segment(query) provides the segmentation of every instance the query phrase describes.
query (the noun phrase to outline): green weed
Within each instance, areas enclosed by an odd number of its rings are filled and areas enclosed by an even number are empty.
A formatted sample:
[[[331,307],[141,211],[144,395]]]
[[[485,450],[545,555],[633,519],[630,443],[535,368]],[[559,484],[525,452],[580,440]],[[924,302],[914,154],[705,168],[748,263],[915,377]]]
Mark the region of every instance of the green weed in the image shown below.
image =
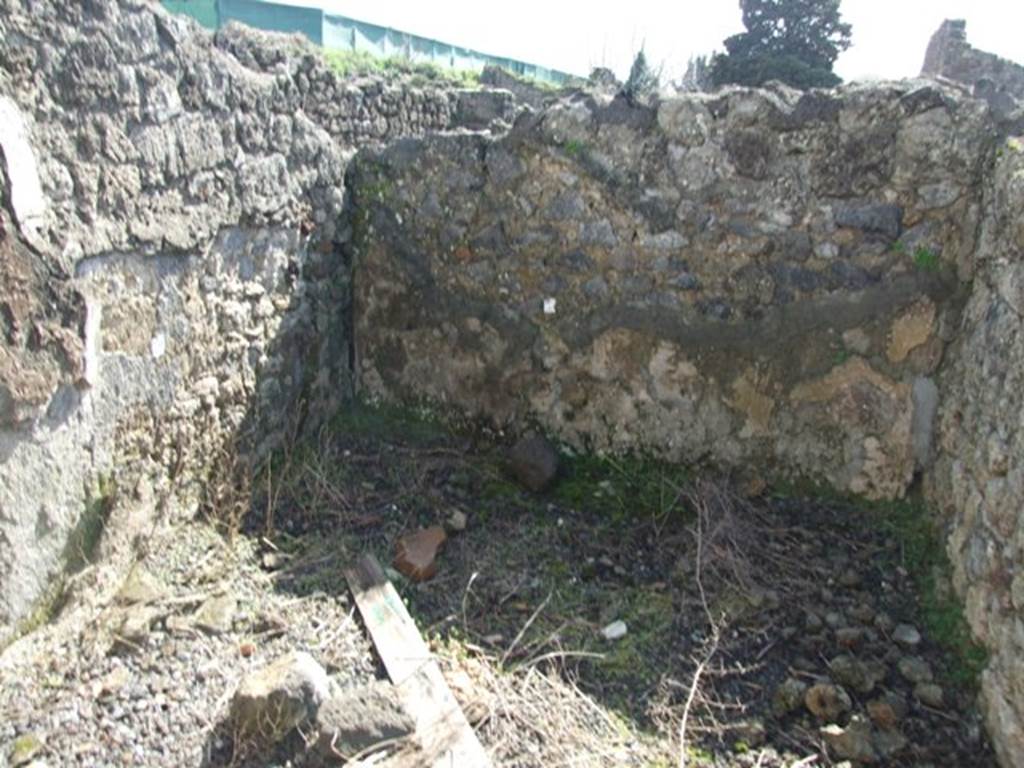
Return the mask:
[[[968,691],[977,688],[980,673],[987,664],[987,651],[974,642],[963,612],[963,605],[948,586],[952,569],[946,552],[943,534],[933,515],[921,499],[875,502],[868,502],[850,493],[838,491],[828,486],[804,480],[773,483],[773,494],[784,497],[813,498],[829,503],[868,510],[872,524],[888,533],[900,546],[902,560],[899,564],[909,573],[919,597],[922,623],[927,633],[945,652],[948,658],[947,679],[951,683]]]
[[[410,406],[356,399],[341,410],[331,424],[332,430],[342,434],[383,440],[400,436],[410,443],[428,443],[442,438],[449,432],[443,416],[427,406]]]
[[[479,73],[473,71],[444,68],[430,62],[417,62],[401,57],[379,57],[367,51],[329,50],[324,52],[324,59],[334,71],[344,78],[360,76],[379,75],[409,76],[414,85],[422,86],[431,85],[467,88],[480,87]]]
[[[579,140],[573,139],[569,139],[564,142],[563,147],[564,150],[567,155],[573,158],[579,158],[586,152],[586,144]]]
[[[69,574],[77,573],[91,563],[111,512],[116,494],[116,484],[110,476],[101,476],[97,481],[87,500],[86,507],[78,523],[72,532],[65,550],[66,569]]]
[[[927,247],[920,246],[914,250],[913,258],[915,266],[919,269],[926,271],[933,272],[938,270],[940,265],[940,258],[938,254]]]
[[[849,361],[853,354],[847,349],[840,349],[833,356],[833,367],[838,367]]]
[[[687,469],[654,459],[633,455],[616,457],[582,454],[564,457],[562,476],[554,491],[557,500],[567,506],[604,513],[611,522],[622,522],[629,519],[650,518],[660,521],[683,509],[680,491],[689,479]]]
[[[923,623],[928,633],[947,653],[951,662],[947,670],[947,676],[954,685],[969,689],[976,687],[979,675],[987,663],[987,652],[973,641],[961,604],[945,587],[951,571],[941,532],[931,514],[922,502],[915,501],[902,501],[878,504],[875,511],[879,526],[890,532],[901,544],[903,565],[914,580],[920,599]]]
[[[66,603],[66,587],[68,577],[80,572],[92,562],[115,501],[117,492],[116,482],[109,476],[99,476],[87,499],[86,506],[78,523],[71,533],[63,551],[64,571],[53,579],[43,594],[36,601],[31,611],[17,623],[9,636],[0,635],[0,651],[16,640],[53,621],[60,613]]]

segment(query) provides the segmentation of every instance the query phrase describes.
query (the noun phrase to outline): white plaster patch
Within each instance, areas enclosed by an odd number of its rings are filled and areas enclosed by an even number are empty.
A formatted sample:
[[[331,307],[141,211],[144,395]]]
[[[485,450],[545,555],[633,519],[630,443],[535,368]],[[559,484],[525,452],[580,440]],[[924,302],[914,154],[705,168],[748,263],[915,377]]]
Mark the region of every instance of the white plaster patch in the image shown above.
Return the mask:
[[[40,179],[35,154],[30,143],[27,127],[20,111],[12,100],[0,96],[0,141],[6,165],[6,174],[10,184],[10,196],[13,212],[23,236],[32,241],[36,240],[42,227],[47,206]]]
[[[152,337],[150,344],[150,353],[154,360],[159,359],[166,353],[166,335],[162,332],[158,332]]]
[[[99,380],[99,370],[101,343],[101,333],[102,303],[95,300],[87,300],[86,307],[85,340],[84,348],[85,360],[85,380],[91,386],[95,386]]]

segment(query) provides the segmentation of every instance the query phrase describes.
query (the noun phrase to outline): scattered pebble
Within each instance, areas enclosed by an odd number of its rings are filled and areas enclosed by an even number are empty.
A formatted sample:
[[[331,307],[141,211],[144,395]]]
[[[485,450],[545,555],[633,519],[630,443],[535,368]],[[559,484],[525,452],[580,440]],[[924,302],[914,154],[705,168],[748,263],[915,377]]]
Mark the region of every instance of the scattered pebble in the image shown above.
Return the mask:
[[[869,721],[858,715],[853,715],[848,726],[844,728],[834,724],[827,725],[819,729],[822,736],[831,751],[839,757],[866,763],[876,762],[877,756],[872,737],[872,729]]]
[[[804,698],[808,688],[807,684],[800,680],[792,677],[786,679],[776,690],[772,702],[772,710],[777,717],[781,717],[800,708],[804,703]]]
[[[449,514],[445,522],[445,526],[448,531],[454,533],[462,532],[466,530],[468,523],[468,517],[466,513],[460,509],[454,507]]]
[[[605,626],[600,632],[603,638],[609,641],[615,641],[627,636],[628,628],[625,622],[621,620],[617,620]]]
[[[822,683],[813,686],[807,690],[804,701],[807,708],[810,712],[821,720],[830,721],[836,720],[839,716],[851,709],[852,701],[847,693],[841,686]]]
[[[237,606],[237,601],[233,596],[225,594],[209,598],[199,608],[193,618],[194,625],[208,632],[216,634],[223,634],[231,631]]]
[[[942,709],[944,706],[944,692],[942,687],[934,683],[923,682],[916,685],[914,689],[914,696],[924,705],[937,709]]]
[[[899,624],[892,630],[892,637],[895,642],[908,649],[915,649],[920,643],[922,638],[919,632],[914,626],[907,624]]]
[[[910,682],[915,684],[931,682],[933,679],[933,673],[929,664],[921,658],[916,656],[905,656],[898,661],[897,667],[901,675]]]
[[[412,581],[421,582],[431,579],[437,573],[437,558],[447,539],[447,535],[442,527],[436,525],[405,535],[399,539],[396,546],[396,555],[393,562],[393,567]]]

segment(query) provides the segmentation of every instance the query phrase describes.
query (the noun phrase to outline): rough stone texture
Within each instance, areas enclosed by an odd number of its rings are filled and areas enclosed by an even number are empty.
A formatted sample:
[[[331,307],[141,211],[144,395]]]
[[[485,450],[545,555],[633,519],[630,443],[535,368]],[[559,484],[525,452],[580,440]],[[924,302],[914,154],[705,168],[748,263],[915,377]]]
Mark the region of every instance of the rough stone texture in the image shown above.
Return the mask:
[[[210,461],[247,425],[256,431],[254,413],[276,414],[257,430],[266,433],[283,428],[282,411],[303,385],[303,358],[317,353],[294,339],[310,336],[315,304],[304,279],[331,252],[332,222],[341,206],[344,159],[341,149],[306,116],[277,79],[249,70],[213,47],[208,35],[146,3],[8,3],[0,19],[0,100],[22,123],[32,154],[2,131],[6,184],[0,276],[4,283],[4,346],[0,353],[0,430],[0,638],[5,637],[66,564],[71,532],[101,523],[89,518],[93,498],[121,489],[108,525],[126,543],[150,528],[157,514],[194,511]],[[43,191],[27,228],[17,205],[23,185]],[[317,218],[324,222],[315,241],[309,234]]]
[[[514,94],[518,102],[528,105],[536,109],[542,109],[545,105],[558,97],[560,93],[564,95],[564,91],[557,91],[549,87],[542,87],[534,83],[519,77],[503,68],[485,64],[480,76],[480,82],[495,88],[506,90]]]
[[[317,715],[318,747],[327,757],[352,756],[385,741],[391,743],[410,736],[415,732],[415,721],[405,710],[393,685],[383,681],[377,681],[372,684],[341,692],[326,701],[319,709]]]
[[[403,536],[397,541],[393,567],[413,581],[420,582],[433,578],[437,571],[437,556],[448,538],[445,530],[439,526],[432,526]]]
[[[872,741],[872,731],[870,723],[857,714],[851,718],[849,725],[844,728],[834,724],[830,724],[819,729],[825,742],[836,756],[843,759],[849,759],[868,764],[874,763],[879,760]]]
[[[250,740],[273,743],[297,726],[316,717],[320,706],[331,695],[327,673],[313,657],[304,652],[297,652],[281,658],[264,668],[251,673],[240,682],[231,702],[231,717],[237,739],[243,744]]]
[[[833,92],[735,89],[637,108],[607,96],[570,95],[534,111],[519,112],[506,93],[470,94],[368,78],[342,82],[300,41],[232,28],[213,35],[142,0],[0,1],[0,646],[102,527],[101,562],[121,560],[159,524],[195,512],[212,470],[238,454],[258,457],[304,419],[311,423],[346,399],[350,374],[371,396],[428,399],[501,425],[537,424],[573,445],[611,451],[647,450],[668,458],[807,475],[871,497],[900,497],[918,471],[950,527],[949,551],[973,631],[992,653],[982,690],[990,730],[1004,765],[1024,765],[1024,523],[1020,511],[1024,482],[1024,143],[996,135],[1020,126],[1020,70],[971,49],[955,24],[939,32],[925,70],[948,81],[851,86]],[[154,612],[140,601],[118,608],[128,637],[148,632]],[[506,137],[459,132],[419,139],[401,138],[467,125],[491,127],[516,119]],[[348,174],[351,155],[365,143],[375,146]]]
[[[972,47],[967,42],[966,21],[946,19],[933,35],[927,48],[921,74],[927,77],[943,77],[970,86],[976,95],[987,100],[997,113],[1008,114],[1018,111],[1019,105],[1015,102],[1024,99],[1024,66]]]
[[[460,104],[469,116],[475,115],[469,106],[477,96],[474,92],[453,91],[438,87],[411,87],[407,81],[370,76],[347,81],[338,78],[325,63],[319,52],[300,35],[289,37],[263,32],[232,22],[217,32],[215,38],[217,47],[229,53],[246,67],[272,75],[280,86],[273,99],[302,110],[311,120],[345,146],[357,146],[388,141],[398,136],[419,134],[447,129],[458,125]],[[509,118],[510,99],[499,96],[494,99],[503,106],[503,117]]]
[[[403,141],[357,158],[348,177],[353,200],[355,341],[360,385],[369,395],[395,399],[425,397],[501,426],[534,422],[571,445],[611,451],[644,450],[672,459],[735,466],[751,463],[779,472],[803,474],[874,498],[902,496],[929,444],[934,409],[926,398],[947,341],[940,330],[958,316],[960,280],[968,280],[981,200],[979,184],[993,136],[984,105],[934,83],[910,82],[823,92],[733,90],[669,100],[652,109],[583,94],[519,119],[507,137],[445,136]],[[920,265],[934,255],[940,266]]]
[[[233,28],[213,36],[183,17],[169,16],[156,3],[104,0],[86,3],[4,1],[0,3],[0,590],[0,645],[10,636],[34,603],[57,583],[70,555],[68,541],[102,525],[96,509],[109,517],[102,547],[107,556],[148,535],[154,523],[192,513],[203,500],[208,473],[239,451],[258,456],[317,407],[333,408],[348,395],[348,333],[343,330],[349,280],[340,246],[344,171],[355,144],[388,141],[402,135],[449,127],[458,108],[459,94],[373,79],[341,81],[310,47],[296,40]]]
[[[516,479],[532,492],[540,492],[546,489],[556,478],[559,466],[559,458],[556,450],[543,436],[532,434],[522,437],[510,450],[508,456],[509,470]]]
[[[943,395],[938,418],[938,456],[929,477],[929,495],[951,526],[948,549],[954,568],[954,586],[965,599],[967,617],[976,636],[990,652],[990,664],[982,676],[983,704],[994,743],[1004,766],[1024,764],[1024,574],[1024,515],[1020,514],[1024,492],[1024,298],[1024,141],[1012,138],[1003,145],[987,183],[984,219],[978,244],[973,288],[940,382]]]

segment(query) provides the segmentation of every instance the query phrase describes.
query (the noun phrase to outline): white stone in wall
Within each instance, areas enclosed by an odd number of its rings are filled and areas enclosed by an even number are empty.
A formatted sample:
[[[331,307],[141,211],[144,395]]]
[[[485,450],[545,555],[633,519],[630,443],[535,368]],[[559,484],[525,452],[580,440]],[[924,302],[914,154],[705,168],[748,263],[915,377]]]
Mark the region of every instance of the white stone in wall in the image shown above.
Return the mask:
[[[21,113],[12,100],[0,96],[0,142],[6,167],[5,171],[10,186],[11,206],[22,235],[33,244],[37,244],[47,206],[39,175],[36,157],[29,139],[27,126]]]

